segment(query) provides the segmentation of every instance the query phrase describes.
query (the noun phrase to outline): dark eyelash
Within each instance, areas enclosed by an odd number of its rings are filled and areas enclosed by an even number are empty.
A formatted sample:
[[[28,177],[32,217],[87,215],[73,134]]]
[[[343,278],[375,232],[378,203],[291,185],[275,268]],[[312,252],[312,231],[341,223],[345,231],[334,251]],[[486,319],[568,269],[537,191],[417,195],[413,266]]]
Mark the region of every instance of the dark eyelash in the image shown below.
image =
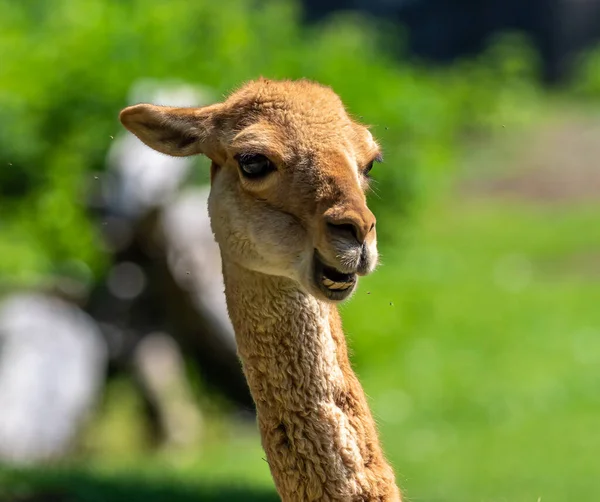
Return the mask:
[[[375,162],[379,163],[383,162],[383,158],[381,154],[378,154],[372,161],[367,164],[363,170],[363,175],[367,178],[371,178],[369,173],[372,169]]]

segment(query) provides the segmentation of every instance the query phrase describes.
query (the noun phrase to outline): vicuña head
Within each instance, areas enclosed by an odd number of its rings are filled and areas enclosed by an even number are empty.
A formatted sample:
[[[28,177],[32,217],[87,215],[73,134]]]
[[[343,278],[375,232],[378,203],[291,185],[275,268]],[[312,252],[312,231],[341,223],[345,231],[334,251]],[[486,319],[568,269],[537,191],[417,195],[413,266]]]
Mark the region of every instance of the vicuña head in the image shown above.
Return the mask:
[[[306,291],[320,299],[339,301],[348,298],[355,288],[358,276],[370,273],[377,263],[375,217],[366,205],[365,193],[373,163],[381,158],[380,150],[368,129],[350,118],[338,96],[329,88],[310,82],[271,81],[262,79],[244,86],[222,103],[201,108],[178,108],[141,104],[127,108],[120,113],[123,124],[149,146],[168,155],[181,156],[204,154],[212,160],[210,210],[213,229],[224,258],[250,270],[293,279]]]
[[[222,103],[199,108],[178,108],[141,104],[126,108],[121,114],[122,123],[150,147],[172,156],[203,154],[212,159],[209,207],[212,228],[221,250],[227,304],[236,334],[238,351],[256,407],[262,443],[278,491],[284,502],[327,501],[361,501],[398,502],[400,498],[393,471],[383,455],[365,395],[350,365],[340,319],[335,303],[349,297],[356,286],[358,276],[370,273],[377,263],[375,218],[366,205],[365,191],[373,162],[380,159],[379,147],[367,129],[350,118],[336,94],[328,88],[308,81],[271,81],[263,79],[247,84]]]

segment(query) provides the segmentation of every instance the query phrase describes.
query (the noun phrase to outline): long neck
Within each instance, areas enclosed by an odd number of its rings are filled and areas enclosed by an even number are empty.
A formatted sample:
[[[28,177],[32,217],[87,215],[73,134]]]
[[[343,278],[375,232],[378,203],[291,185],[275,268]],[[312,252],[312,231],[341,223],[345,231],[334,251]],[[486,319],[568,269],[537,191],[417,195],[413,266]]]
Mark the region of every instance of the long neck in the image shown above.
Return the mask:
[[[278,491],[283,501],[401,501],[391,468],[385,461],[363,390],[351,368],[338,312],[335,307],[303,293],[289,280],[255,273],[229,263],[224,263],[225,289],[229,311],[236,333],[239,353],[250,389],[256,405],[263,447]]]

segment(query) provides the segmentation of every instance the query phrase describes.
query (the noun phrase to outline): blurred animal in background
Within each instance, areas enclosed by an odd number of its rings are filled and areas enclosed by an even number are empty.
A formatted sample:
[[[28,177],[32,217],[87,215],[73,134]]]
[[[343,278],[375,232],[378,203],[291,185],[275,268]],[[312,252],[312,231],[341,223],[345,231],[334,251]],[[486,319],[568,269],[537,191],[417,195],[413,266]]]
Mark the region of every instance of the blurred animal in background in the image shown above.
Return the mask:
[[[225,302],[219,250],[210,228],[207,206],[208,190],[200,185],[184,188],[194,163],[189,159],[174,159],[157,153],[126,133],[116,137],[108,154],[106,171],[90,181],[90,210],[103,236],[112,265],[98,282],[78,283],[71,278],[59,277],[48,291],[8,294],[0,305],[0,459],[13,463],[41,461],[62,456],[72,449],[87,420],[99,406],[106,379],[124,374],[133,380],[145,402],[149,424],[158,444],[181,446],[200,442],[203,418],[187,376],[186,364],[190,363],[212,388],[226,395],[246,415],[252,416],[253,405],[236,354],[236,344]],[[152,100],[179,106],[199,105],[213,98],[207,89],[178,82],[143,80],[133,86],[129,101]]]
[[[208,385],[227,396],[242,409],[252,409],[252,403],[236,354],[235,338],[225,303],[220,254],[210,227],[207,205],[208,189],[203,186],[183,186],[187,182],[195,163],[190,159],[176,159],[155,152],[125,133],[116,137],[107,159],[108,170],[98,181],[93,207],[114,260],[104,282],[93,291],[87,309],[100,324],[107,339],[111,356],[111,375],[134,370],[156,431],[165,439],[181,437],[180,443],[187,443],[200,432],[189,429],[189,435],[182,426],[171,427],[161,417],[169,416],[169,401],[179,396],[184,400],[171,406],[186,409],[189,416],[196,414],[183,368],[184,357],[194,365]],[[129,102],[152,99],[178,106],[188,106],[205,103],[212,99],[211,90],[178,82],[143,80],[132,87]],[[159,390],[159,382],[169,377],[150,374],[164,371],[143,360],[166,357],[166,347],[171,347],[170,363],[163,363],[181,376],[171,377],[179,392]],[[177,340],[176,345],[166,340],[156,344],[156,337],[165,333]],[[194,419],[186,421],[192,427]]]

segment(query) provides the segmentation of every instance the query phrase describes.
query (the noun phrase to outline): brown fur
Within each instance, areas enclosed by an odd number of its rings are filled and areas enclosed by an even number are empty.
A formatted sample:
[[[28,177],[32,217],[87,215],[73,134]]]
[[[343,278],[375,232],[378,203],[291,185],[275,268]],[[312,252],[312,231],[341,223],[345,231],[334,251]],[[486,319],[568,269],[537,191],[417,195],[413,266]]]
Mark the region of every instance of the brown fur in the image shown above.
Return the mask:
[[[315,259],[346,274],[365,275],[373,270],[377,261],[375,218],[367,206],[364,191],[369,183],[362,170],[379,155],[379,148],[366,128],[350,119],[338,96],[331,89],[308,81],[271,81],[262,79],[245,85],[222,103],[202,108],[183,109],[139,104],[122,110],[121,119],[126,127],[152,148],[170,155],[206,154],[212,160],[210,206],[211,224],[222,253],[228,308],[236,333],[239,354],[256,405],[262,441],[278,492],[285,501],[400,501],[392,469],[385,460],[363,390],[350,365],[338,311],[328,290],[320,289],[315,279]],[[236,154],[265,154],[277,169],[262,179],[248,179],[241,174]]]

